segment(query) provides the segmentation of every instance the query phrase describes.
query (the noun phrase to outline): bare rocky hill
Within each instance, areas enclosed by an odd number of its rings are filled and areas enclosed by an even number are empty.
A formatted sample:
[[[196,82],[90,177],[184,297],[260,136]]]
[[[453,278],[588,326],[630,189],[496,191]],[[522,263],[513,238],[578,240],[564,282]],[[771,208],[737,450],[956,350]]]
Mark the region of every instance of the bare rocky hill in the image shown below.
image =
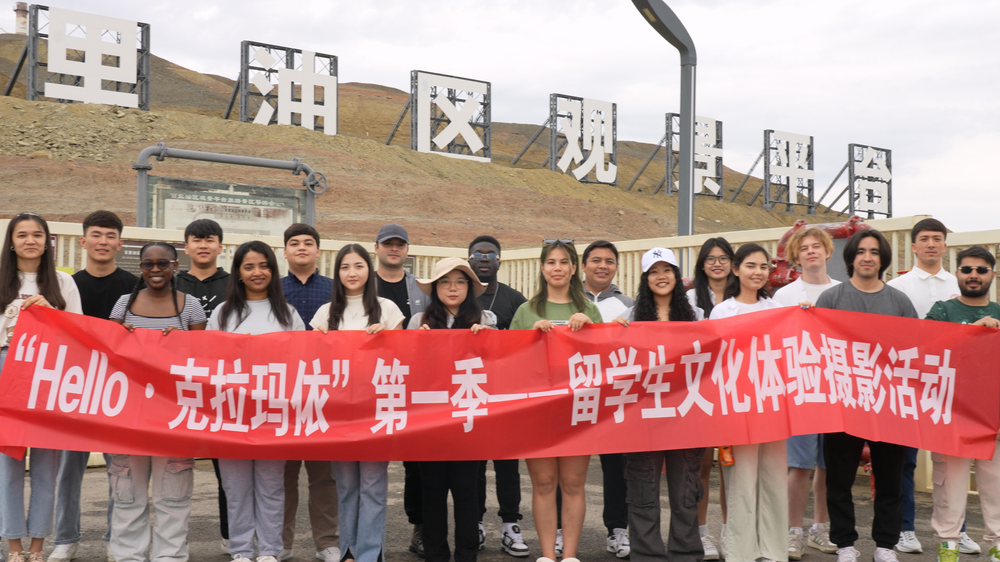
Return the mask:
[[[0,218],[30,209],[54,220],[79,221],[90,211],[101,207],[120,213],[127,224],[135,221],[135,173],[130,166],[142,149],[162,141],[172,147],[282,159],[300,158],[328,176],[330,190],[317,198],[317,228],[329,238],[369,240],[380,225],[393,220],[407,226],[415,243],[434,245],[462,245],[478,234],[493,233],[508,247],[536,246],[543,237],[570,237],[582,241],[604,238],[615,240],[656,237],[676,234],[676,198],[648,194],[663,175],[663,159],[654,162],[632,191],[579,183],[570,176],[551,172],[538,166],[548,153],[539,144],[513,168],[509,163],[538,125],[493,123],[493,164],[482,164],[409,151],[408,126],[401,127],[391,147],[383,144],[408,95],[401,91],[377,85],[342,83],[339,98],[339,135],[331,136],[291,126],[263,126],[222,119],[234,82],[221,77],[204,75],[153,57],[152,112],[93,105],[24,101],[23,75],[11,97],[0,97]],[[789,225],[799,218],[820,222],[839,220],[766,210],[745,205],[761,181],[752,177],[735,204],[700,198],[696,205],[696,232],[717,232]],[[151,174],[300,188],[302,178],[280,171],[175,160],[155,163]],[[624,188],[653,148],[648,144],[619,140],[619,182]],[[0,34],[0,84],[5,85],[25,40],[22,36]],[[726,169],[725,184],[729,195],[743,175]]]

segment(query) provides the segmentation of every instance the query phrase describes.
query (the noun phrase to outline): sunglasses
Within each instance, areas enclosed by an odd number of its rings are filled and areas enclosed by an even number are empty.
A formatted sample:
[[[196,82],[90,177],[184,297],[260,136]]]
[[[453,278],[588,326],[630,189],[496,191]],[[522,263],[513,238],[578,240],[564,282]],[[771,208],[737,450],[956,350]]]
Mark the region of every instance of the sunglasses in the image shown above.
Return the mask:
[[[958,268],[960,272],[967,275],[972,273],[974,269],[977,274],[984,275],[990,271],[991,271],[991,268],[987,266],[975,266],[977,267],[969,266],[962,266]]]
[[[172,260],[164,260],[166,259],[154,261],[150,260],[145,260],[141,261],[139,265],[142,270],[146,271],[150,271],[154,269],[154,267],[162,271],[167,269],[176,262]]]
[[[574,239],[562,238],[560,239],[551,238],[547,239],[542,239],[543,244],[547,245],[552,244],[558,242],[569,245],[574,243]]]
[[[499,256],[497,253],[491,252],[487,253],[477,252],[473,252],[469,257],[469,261],[486,259],[490,261],[498,260]]]

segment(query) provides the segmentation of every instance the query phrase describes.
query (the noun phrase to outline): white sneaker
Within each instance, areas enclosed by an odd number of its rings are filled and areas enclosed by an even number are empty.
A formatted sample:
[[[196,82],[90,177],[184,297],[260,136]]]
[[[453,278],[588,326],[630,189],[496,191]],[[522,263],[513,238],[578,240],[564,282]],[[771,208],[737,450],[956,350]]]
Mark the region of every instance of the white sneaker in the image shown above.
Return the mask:
[[[75,559],[78,547],[78,543],[71,543],[73,544],[56,545],[52,552],[47,559],[51,562],[68,562]]]
[[[292,549],[283,548],[280,552],[277,558],[278,561],[284,561],[292,559],[293,555]]]
[[[982,551],[980,546],[964,532],[962,532],[958,545],[959,552],[962,554],[981,554]],[[52,560],[51,555],[49,560]]]
[[[230,543],[229,539],[221,539],[221,549],[224,554],[229,554],[230,550],[229,552]]]
[[[726,559],[725,542],[725,523],[720,533],[720,540],[718,546],[719,554],[721,559]]]
[[[720,559],[720,555],[715,543],[714,537],[710,535],[705,535],[701,537],[704,552],[704,556],[703,560],[708,561],[716,561]]]
[[[852,546],[850,547],[839,548],[837,551],[837,562],[858,562],[858,557],[860,556],[860,552]]]
[[[563,553],[563,540],[562,529],[557,529],[557,533],[554,550],[555,550],[555,555],[561,557]]]
[[[107,562],[116,562],[116,560],[114,556],[111,551],[110,542],[106,542],[107,558]]]
[[[483,523],[479,521],[478,526],[479,550],[484,550],[486,546],[486,535]]]
[[[256,562],[277,562],[277,560],[275,556],[259,556],[256,558]]]
[[[890,549],[882,548],[876,548],[874,554],[873,558],[873,562],[898,562],[898,559],[894,550]]]
[[[627,558],[630,554],[630,543],[627,529],[619,528],[615,528],[612,534],[607,539],[607,551],[615,554],[616,558]]]
[[[339,547],[334,546],[319,551],[315,554],[316,559],[326,562],[340,562],[341,554]],[[283,560],[279,554],[278,560]]]
[[[525,557],[529,555],[529,550],[524,541],[519,525],[515,523],[505,523],[501,538],[501,550],[515,557]]]
[[[808,534],[807,546],[818,550],[825,553],[837,553],[837,546],[829,540],[829,525],[825,523],[818,524],[816,528],[810,527]]]
[[[804,537],[801,529],[796,529],[794,530],[790,528],[788,532],[787,542],[788,556],[789,560],[801,560],[803,553],[803,547]]]
[[[895,548],[901,552],[906,553],[922,553],[922,546],[916,536],[914,531],[902,531],[900,534],[900,538]]]

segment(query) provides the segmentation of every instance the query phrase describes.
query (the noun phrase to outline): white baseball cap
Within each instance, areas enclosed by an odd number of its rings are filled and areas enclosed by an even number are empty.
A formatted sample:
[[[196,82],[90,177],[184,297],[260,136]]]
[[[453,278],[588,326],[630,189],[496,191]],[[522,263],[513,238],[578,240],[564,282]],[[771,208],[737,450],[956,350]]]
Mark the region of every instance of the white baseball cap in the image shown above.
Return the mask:
[[[641,262],[642,270],[645,274],[656,262],[665,262],[678,268],[678,263],[672,250],[659,247],[654,247],[646,252],[643,256]]]

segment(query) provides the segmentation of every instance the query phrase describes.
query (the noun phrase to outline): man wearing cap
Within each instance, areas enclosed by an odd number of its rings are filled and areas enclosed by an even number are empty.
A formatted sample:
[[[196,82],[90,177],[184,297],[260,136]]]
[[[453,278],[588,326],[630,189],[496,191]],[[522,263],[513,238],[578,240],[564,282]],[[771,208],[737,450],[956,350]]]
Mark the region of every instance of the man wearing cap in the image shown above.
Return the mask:
[[[598,240],[587,246],[582,255],[582,266],[584,274],[584,288],[586,297],[596,304],[605,322],[609,322],[625,313],[634,303],[633,299],[623,294],[613,281],[618,269],[618,251],[614,244],[605,240]],[[628,507],[626,503],[625,458],[624,454],[600,454],[603,477],[603,520],[608,532],[606,539],[607,551],[613,553],[619,558],[627,558],[631,552],[627,528],[628,520]]]
[[[416,275],[405,271],[404,265],[408,256],[409,239],[407,231],[400,225],[393,223],[382,226],[378,232],[374,249],[378,261],[377,274],[378,295],[394,302],[403,314],[405,318],[403,326],[407,326],[412,316],[425,310],[429,297],[418,288]],[[423,559],[424,553],[422,534],[422,493],[419,469],[414,462],[404,461],[405,476],[404,485],[404,509],[410,523],[414,525],[409,550]]]

